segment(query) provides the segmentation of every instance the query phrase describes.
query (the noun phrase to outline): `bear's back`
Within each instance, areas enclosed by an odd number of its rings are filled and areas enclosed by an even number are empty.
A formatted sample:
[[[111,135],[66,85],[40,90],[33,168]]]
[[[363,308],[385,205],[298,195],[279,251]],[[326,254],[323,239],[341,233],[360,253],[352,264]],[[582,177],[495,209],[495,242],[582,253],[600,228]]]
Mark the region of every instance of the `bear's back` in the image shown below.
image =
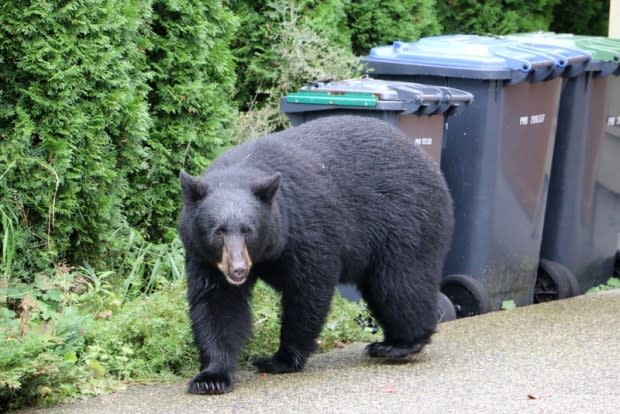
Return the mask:
[[[219,178],[241,175],[248,179],[257,174],[269,175],[279,171],[283,175],[278,196],[286,201],[280,206],[288,210],[289,216],[303,222],[302,228],[331,226],[329,232],[334,238],[348,232],[354,239],[357,232],[362,237],[368,236],[361,225],[370,226],[379,243],[399,226],[413,234],[418,234],[417,241],[425,234],[438,233],[427,230],[428,226],[450,230],[452,223],[452,204],[446,184],[437,164],[400,130],[380,120],[357,116],[334,116],[322,118],[276,133],[248,141],[222,155],[206,170],[206,175],[214,174]]]
[[[397,193],[421,185],[443,185],[438,166],[405,135],[397,129],[386,123],[373,118],[357,116],[332,116],[318,119],[284,131],[251,140],[227,152],[212,164],[209,170],[229,169],[246,170],[255,168],[268,174],[278,171],[284,172],[285,179],[316,180],[321,181],[326,178],[334,182],[346,193],[379,189],[389,193],[390,184],[397,186],[392,189]]]
[[[386,123],[373,118],[354,116],[333,116],[319,119],[270,136],[274,146],[285,146],[286,153],[281,155],[292,170],[299,169],[302,173],[298,178],[312,188],[325,177],[336,187],[340,197],[347,199],[359,210],[364,208],[360,202],[364,200],[377,206],[377,202],[386,208],[408,208],[402,204],[415,203],[418,196],[426,193],[445,190],[446,186],[437,164],[400,130]],[[371,206],[369,214],[374,214],[375,210]]]

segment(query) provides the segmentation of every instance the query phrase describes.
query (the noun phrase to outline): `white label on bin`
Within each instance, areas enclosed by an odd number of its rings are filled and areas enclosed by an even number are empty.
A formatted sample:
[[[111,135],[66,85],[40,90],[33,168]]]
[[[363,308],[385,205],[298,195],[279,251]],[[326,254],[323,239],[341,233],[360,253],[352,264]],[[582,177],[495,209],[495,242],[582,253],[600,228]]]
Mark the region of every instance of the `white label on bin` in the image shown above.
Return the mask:
[[[608,118],[608,126],[620,126],[620,116],[612,116]]]
[[[414,142],[415,142],[416,145],[432,145],[432,138],[415,138]]]
[[[536,114],[528,116],[520,116],[519,119],[519,125],[526,126],[526,125],[530,125],[543,124],[545,121],[546,114],[544,113],[540,113],[542,114]]]
[[[543,113],[541,114],[532,115],[530,119],[530,123],[533,124],[540,124],[544,123],[545,119],[545,114]]]

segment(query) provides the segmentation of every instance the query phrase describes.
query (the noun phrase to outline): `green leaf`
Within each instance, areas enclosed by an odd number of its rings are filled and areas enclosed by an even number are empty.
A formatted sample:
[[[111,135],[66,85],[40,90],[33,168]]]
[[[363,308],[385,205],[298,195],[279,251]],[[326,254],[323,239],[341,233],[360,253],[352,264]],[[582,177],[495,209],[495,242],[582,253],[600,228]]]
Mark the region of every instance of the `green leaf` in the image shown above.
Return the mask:
[[[19,284],[12,287],[8,287],[0,290],[0,299],[4,298],[5,301],[7,299],[5,298],[20,299],[22,298],[27,294],[32,292],[32,288],[24,284]]]
[[[514,300],[507,300],[502,302],[500,309],[505,310],[511,310],[516,308],[516,304],[515,304]]]
[[[69,363],[73,363],[77,362],[77,356],[75,351],[71,351],[64,354],[64,361]]]
[[[91,369],[91,373],[93,377],[97,378],[101,378],[105,375],[106,371],[105,367],[97,361],[95,360],[87,360],[86,363],[87,367]]]
[[[64,296],[62,291],[60,289],[54,288],[49,290],[42,295],[42,299],[51,301],[56,302],[60,302],[62,301]]]

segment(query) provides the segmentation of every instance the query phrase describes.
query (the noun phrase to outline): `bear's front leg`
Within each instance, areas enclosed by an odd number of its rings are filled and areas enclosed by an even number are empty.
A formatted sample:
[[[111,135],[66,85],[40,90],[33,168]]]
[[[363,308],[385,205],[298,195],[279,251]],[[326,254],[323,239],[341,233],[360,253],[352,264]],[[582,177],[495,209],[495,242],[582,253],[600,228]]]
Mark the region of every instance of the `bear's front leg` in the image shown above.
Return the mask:
[[[222,283],[216,286],[207,286],[205,282],[189,279],[188,296],[190,304],[190,316],[194,340],[199,352],[201,364],[201,372],[190,381],[187,392],[194,394],[220,394],[232,391],[234,387],[233,373],[239,354],[251,331],[251,319],[248,301],[250,288],[246,286],[237,287]]]
[[[315,288],[312,293],[303,293],[283,292],[282,303],[283,311],[280,344],[278,351],[271,357],[260,359],[254,362],[259,372],[274,373],[284,373],[300,371],[304,368],[307,358],[316,348],[316,340],[320,333],[330,307],[333,293],[333,287],[321,289]]]

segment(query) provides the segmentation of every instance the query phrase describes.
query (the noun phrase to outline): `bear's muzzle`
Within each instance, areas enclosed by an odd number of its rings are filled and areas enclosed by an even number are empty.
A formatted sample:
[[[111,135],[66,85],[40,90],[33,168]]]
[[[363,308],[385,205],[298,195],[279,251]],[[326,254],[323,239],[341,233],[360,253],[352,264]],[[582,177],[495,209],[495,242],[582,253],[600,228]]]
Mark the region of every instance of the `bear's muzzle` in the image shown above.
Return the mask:
[[[217,265],[224,275],[229,283],[236,286],[243,284],[246,280],[252,265],[251,261],[244,238],[240,236],[229,236],[224,239],[224,245],[222,251],[222,256],[220,261]]]

